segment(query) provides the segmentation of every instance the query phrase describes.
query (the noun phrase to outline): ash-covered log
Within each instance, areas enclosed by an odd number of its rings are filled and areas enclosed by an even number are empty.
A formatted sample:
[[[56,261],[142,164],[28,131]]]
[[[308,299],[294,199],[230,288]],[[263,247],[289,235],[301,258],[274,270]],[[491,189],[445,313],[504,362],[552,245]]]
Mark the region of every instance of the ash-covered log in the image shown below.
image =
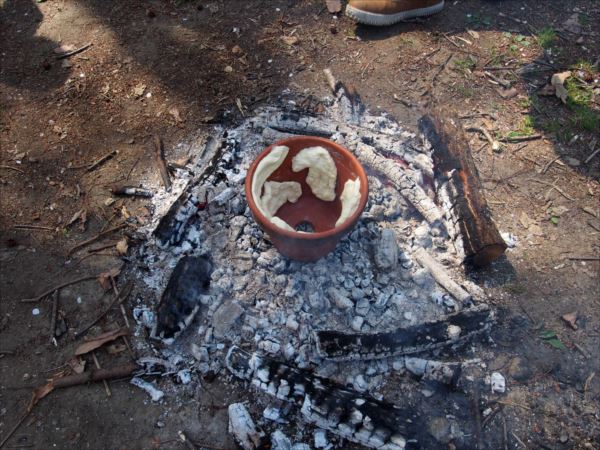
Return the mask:
[[[457,250],[464,250],[464,262],[477,267],[486,266],[502,255],[507,247],[494,222],[482,191],[482,187],[477,169],[474,163],[468,141],[457,118],[443,107],[426,115],[419,120],[419,129],[432,145],[435,177],[438,185],[438,194],[447,205],[451,216],[450,220],[454,229]]]
[[[322,330],[316,332],[317,349],[320,355],[325,358],[338,361],[379,359],[394,356],[411,354],[430,351],[435,349],[449,346],[464,342],[476,335],[484,332],[490,328],[493,318],[492,311],[484,304],[446,316],[434,321],[381,333],[348,333],[331,330]]]

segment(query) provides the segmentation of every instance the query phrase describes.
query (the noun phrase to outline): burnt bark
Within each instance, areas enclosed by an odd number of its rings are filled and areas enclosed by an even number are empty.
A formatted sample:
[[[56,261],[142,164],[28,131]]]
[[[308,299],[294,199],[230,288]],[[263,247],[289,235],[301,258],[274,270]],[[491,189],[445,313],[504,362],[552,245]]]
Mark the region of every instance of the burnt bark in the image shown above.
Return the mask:
[[[433,148],[434,175],[438,186],[438,194],[449,208],[453,227],[456,232],[457,246],[463,249],[465,262],[477,267],[486,266],[502,255],[507,247],[494,222],[484,196],[478,172],[472,157],[468,141],[457,118],[444,109],[439,109],[426,115],[419,120],[419,130],[429,141]]]

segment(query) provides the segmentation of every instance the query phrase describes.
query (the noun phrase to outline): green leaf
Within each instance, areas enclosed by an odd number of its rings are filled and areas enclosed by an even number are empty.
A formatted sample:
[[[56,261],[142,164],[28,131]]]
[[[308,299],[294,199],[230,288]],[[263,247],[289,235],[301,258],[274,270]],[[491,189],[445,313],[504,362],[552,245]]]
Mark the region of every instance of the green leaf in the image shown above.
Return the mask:
[[[550,330],[545,330],[547,331],[542,331],[539,335],[540,338],[543,339],[547,339],[556,338],[556,334],[554,331]]]
[[[559,220],[558,217],[553,216],[550,220],[551,220],[551,221],[554,225],[558,225]]]
[[[557,338],[554,338],[546,340],[546,342],[555,348],[562,350],[566,350],[568,348]]]

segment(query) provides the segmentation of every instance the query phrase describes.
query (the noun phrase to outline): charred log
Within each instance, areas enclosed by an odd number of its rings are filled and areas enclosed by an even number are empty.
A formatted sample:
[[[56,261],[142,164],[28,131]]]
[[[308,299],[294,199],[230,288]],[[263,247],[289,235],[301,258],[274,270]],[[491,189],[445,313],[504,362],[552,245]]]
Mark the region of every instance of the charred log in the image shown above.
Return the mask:
[[[438,196],[448,203],[452,225],[454,229],[457,250],[464,251],[464,259],[466,263],[479,267],[487,265],[502,255],[507,247],[494,222],[483,194],[482,187],[466,136],[460,126],[457,118],[453,118],[446,110],[440,109],[419,119],[419,130],[432,143],[435,178],[438,185]]]
[[[472,337],[489,329],[493,318],[491,311],[486,304],[452,314],[435,321],[398,329],[390,332],[368,334],[360,333],[356,334],[337,331],[325,330],[316,332],[317,349],[320,355],[326,358],[340,361],[377,359],[401,355],[406,355],[424,352],[465,342]]]

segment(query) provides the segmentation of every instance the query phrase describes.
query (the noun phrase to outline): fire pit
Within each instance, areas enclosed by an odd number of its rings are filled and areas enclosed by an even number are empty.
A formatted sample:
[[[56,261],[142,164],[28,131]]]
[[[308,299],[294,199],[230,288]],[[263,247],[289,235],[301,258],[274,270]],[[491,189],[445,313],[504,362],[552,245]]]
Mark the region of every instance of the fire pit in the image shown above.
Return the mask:
[[[457,361],[456,351],[490,328],[494,312],[485,305],[483,292],[464,278],[462,242],[449,227],[455,222],[447,203],[437,203],[431,146],[386,115],[373,115],[333,82],[334,99],[322,100],[284,95],[276,106],[263,108],[234,128],[215,126],[210,134],[184,144],[195,157],[190,174],[180,174],[169,197],[152,197],[160,219],[148,227],[152,238],[140,249],[141,276],[160,299],[158,306],[141,301],[135,312],[141,334],[145,329],[168,346],[154,350],[167,358],[185,362],[202,376],[233,373],[267,394],[258,396],[253,408],[266,408],[269,394],[298,407],[291,424],[301,418],[343,438],[372,447],[400,450],[415,442],[426,449],[437,447],[426,432],[431,417],[415,379],[454,385],[473,361]],[[339,170],[332,199],[339,199],[348,181],[360,180],[360,202],[349,218],[336,225],[343,205],[326,208],[316,202],[313,187],[308,184],[309,166],[292,162],[299,153],[308,148],[324,147],[333,159],[350,151],[349,166]],[[252,191],[257,166],[283,144],[288,148],[287,169],[263,175],[262,182],[300,183],[284,192],[287,202],[263,204],[264,214],[255,202],[266,190]],[[467,428],[469,410],[449,405],[445,420],[460,421],[464,434],[455,438],[458,446],[474,431]],[[230,423],[251,433],[249,415],[232,404]],[[296,228],[309,222],[315,231],[301,235]],[[262,413],[265,417],[278,417],[270,406]],[[413,378],[403,378],[401,390],[396,380],[408,372]],[[309,265],[283,256],[293,258],[318,261]],[[280,429],[276,418],[266,429]],[[272,217],[277,217],[287,225],[277,226]],[[385,401],[400,401],[399,409]],[[365,166],[363,171],[354,158]]]
[[[367,176],[359,161],[345,148],[327,139],[316,137],[302,136],[284,140],[270,146],[259,155],[249,169],[245,185],[246,197],[253,216],[262,229],[266,232],[277,249],[285,256],[300,261],[315,261],[331,252],[342,237],[351,231],[357,222],[367,202],[368,192]]]

